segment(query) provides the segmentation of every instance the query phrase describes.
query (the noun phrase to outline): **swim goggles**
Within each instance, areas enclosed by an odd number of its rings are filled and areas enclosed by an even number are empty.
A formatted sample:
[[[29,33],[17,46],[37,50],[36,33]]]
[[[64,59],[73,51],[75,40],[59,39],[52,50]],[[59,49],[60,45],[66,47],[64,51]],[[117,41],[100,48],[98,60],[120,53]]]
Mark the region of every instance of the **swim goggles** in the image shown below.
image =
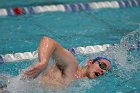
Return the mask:
[[[107,65],[105,63],[98,60],[94,61],[96,60],[89,59],[89,62],[93,63],[98,62],[100,68],[104,70],[107,70]]]
[[[104,62],[96,61],[97,62],[98,62],[100,68],[104,70],[107,70],[107,66]]]

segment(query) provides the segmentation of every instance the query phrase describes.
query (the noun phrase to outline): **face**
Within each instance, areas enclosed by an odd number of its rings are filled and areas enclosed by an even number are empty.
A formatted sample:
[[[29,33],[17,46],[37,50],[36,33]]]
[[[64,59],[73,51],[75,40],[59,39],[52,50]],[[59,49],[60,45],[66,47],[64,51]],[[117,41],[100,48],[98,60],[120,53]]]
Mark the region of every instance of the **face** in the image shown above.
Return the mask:
[[[107,70],[109,69],[111,65],[110,62],[104,59],[101,59],[97,61],[93,63],[94,62],[90,62],[91,60],[88,61],[87,75],[88,78],[96,78],[104,74],[106,71]]]

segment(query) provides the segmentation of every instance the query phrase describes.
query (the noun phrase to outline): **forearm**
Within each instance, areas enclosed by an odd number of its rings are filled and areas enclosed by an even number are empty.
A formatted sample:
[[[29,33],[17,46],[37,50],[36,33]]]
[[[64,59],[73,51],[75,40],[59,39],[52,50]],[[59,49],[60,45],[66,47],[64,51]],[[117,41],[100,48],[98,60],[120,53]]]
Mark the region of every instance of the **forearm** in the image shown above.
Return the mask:
[[[39,47],[39,51],[38,55],[39,59],[39,63],[38,63],[35,65],[30,69],[26,71],[25,70],[25,75],[27,75],[27,77],[32,78],[34,78],[38,76],[47,66],[50,58],[54,53],[56,48],[56,44],[55,43],[57,42],[47,37],[43,37],[43,38],[40,43]]]
[[[39,59],[39,66],[43,68],[47,66],[50,58],[54,53],[56,48],[56,42],[50,38],[46,37],[43,37],[40,43],[39,47],[39,51],[38,55]]]

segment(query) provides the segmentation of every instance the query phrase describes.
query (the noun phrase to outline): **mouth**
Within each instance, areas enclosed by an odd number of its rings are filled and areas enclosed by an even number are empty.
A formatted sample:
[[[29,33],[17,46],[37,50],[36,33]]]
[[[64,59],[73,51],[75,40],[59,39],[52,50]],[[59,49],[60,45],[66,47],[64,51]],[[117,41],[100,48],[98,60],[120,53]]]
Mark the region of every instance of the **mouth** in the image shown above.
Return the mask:
[[[101,75],[100,74],[99,72],[95,72],[95,76],[97,77]]]

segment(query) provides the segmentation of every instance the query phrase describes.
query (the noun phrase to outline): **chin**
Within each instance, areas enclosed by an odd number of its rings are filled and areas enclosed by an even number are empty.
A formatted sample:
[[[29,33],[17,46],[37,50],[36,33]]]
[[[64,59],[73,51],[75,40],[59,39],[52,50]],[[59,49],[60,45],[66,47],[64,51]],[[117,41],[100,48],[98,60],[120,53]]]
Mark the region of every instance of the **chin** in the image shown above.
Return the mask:
[[[92,76],[88,76],[89,79],[93,79],[98,77]]]
[[[90,79],[95,79],[97,77],[87,77]]]

